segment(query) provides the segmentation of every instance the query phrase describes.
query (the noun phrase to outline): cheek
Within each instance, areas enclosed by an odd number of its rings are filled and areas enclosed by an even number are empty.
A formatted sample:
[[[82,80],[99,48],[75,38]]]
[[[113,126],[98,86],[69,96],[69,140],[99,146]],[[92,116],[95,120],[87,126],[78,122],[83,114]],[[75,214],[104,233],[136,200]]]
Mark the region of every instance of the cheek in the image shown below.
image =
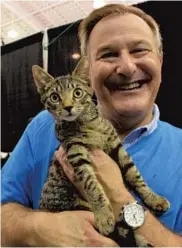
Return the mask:
[[[162,64],[160,58],[156,54],[152,54],[149,56],[147,56],[143,58],[143,59],[138,62],[138,67],[140,68],[149,74],[152,78],[152,79],[156,79],[159,78],[160,80],[161,74],[161,70]]]
[[[106,79],[111,75],[114,70],[115,66],[113,64],[101,61],[95,61],[92,65],[90,69],[90,75],[92,88],[93,88],[95,92],[95,89],[98,89],[103,86]]]

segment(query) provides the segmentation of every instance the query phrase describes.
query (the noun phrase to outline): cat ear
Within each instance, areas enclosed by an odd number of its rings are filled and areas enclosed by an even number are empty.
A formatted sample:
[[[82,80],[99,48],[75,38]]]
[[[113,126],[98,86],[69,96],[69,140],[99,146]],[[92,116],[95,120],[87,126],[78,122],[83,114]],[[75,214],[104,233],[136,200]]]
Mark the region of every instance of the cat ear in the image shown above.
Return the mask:
[[[49,74],[43,69],[40,67],[36,65],[33,65],[32,68],[32,72],[35,83],[36,86],[38,91],[40,94],[44,92],[45,88],[49,87],[54,79],[54,77],[53,77]]]
[[[72,77],[78,77],[85,81],[88,86],[91,86],[90,82],[89,71],[89,67],[88,60],[87,56],[82,56],[73,72],[72,73]]]

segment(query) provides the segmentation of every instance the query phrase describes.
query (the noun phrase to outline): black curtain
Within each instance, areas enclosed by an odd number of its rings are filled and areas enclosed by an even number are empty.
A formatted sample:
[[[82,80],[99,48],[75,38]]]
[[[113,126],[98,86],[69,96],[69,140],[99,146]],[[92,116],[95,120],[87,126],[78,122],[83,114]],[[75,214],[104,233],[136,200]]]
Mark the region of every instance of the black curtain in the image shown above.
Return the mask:
[[[40,102],[32,77],[31,66],[35,64],[42,66],[42,41],[43,35],[40,33],[35,35],[8,45],[2,47],[2,124],[2,151],[9,152],[13,149],[25,128],[29,119],[35,116],[43,107]],[[161,119],[170,123],[178,127],[182,128],[182,109],[181,69],[182,61],[181,63],[182,53],[181,49],[182,39],[182,20],[181,16],[182,6],[182,2],[174,1],[149,1],[137,5],[142,9],[153,16],[160,25],[164,43],[164,53],[163,76],[162,83],[157,100],[161,114]],[[74,25],[70,24],[49,30],[48,35],[50,44],[48,48],[49,57],[48,60],[49,73],[56,77],[57,76],[64,75],[72,72],[78,61],[72,58],[72,53],[79,53],[79,43],[77,34],[79,21],[74,23]]]
[[[182,97],[181,68],[182,64],[181,60],[182,56],[181,46],[182,42],[182,20],[181,16],[182,6],[182,2],[174,1],[148,1],[135,5],[142,9],[147,13],[153,16],[159,24],[163,39],[164,49],[164,58],[162,74],[162,82],[156,102],[159,107],[161,115],[160,116],[161,120],[166,121],[178,127],[182,128]],[[80,23],[74,25],[52,44],[49,47],[49,72],[55,76],[66,74],[71,72],[76,65],[77,61],[71,58],[72,53],[79,52],[79,43],[77,35],[78,25]],[[49,30],[49,39],[51,41],[70,25],[66,25],[55,29]]]
[[[69,24],[56,28],[48,30],[48,35],[50,44],[48,48],[48,68],[49,73],[55,77],[62,75],[65,75],[71,73],[75,67],[78,61],[77,59],[72,59],[72,54],[76,53],[80,53],[78,35],[77,37],[78,29],[78,28],[80,21],[77,21],[77,22]],[[62,35],[60,34],[63,33]]]
[[[152,15],[159,24],[163,39],[164,51],[163,67],[162,76],[162,82],[157,99],[156,101],[159,107],[161,115],[160,118],[178,127],[182,128],[182,81],[181,77],[182,65],[182,48],[181,50],[182,42],[182,1],[149,1],[136,5],[149,14]]]
[[[32,73],[31,69],[34,64],[42,65],[42,47],[41,45],[43,36],[41,32],[37,34],[29,37],[19,41],[6,45],[1,48],[2,54],[2,61],[1,72],[2,78],[1,82],[2,92],[2,130],[1,151],[7,152],[11,152],[14,147],[22,134],[27,124],[29,119],[37,114],[43,107],[40,103],[39,96],[37,92],[33,82]]]

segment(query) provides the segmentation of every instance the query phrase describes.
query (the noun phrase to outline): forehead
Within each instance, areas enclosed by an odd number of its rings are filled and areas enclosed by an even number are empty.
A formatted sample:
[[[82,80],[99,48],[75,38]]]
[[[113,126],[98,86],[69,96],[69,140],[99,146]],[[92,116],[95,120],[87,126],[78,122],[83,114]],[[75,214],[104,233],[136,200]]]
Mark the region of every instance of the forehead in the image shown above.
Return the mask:
[[[120,45],[137,40],[143,40],[149,43],[153,44],[155,43],[155,39],[151,29],[145,21],[139,17],[133,14],[125,14],[123,15],[109,16],[105,18],[104,18],[96,24],[91,33],[89,39],[89,51],[91,48],[91,51],[97,49],[101,46],[108,43],[117,42],[117,39],[120,44]]]

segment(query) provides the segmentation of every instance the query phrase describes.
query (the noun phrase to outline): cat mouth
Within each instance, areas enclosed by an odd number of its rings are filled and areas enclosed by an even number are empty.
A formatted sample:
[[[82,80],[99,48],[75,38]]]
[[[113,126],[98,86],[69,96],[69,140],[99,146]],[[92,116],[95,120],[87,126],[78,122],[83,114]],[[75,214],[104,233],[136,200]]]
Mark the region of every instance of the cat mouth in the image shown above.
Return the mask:
[[[66,116],[62,116],[61,119],[67,121],[73,121],[77,119],[78,115],[74,115],[70,114]]]
[[[77,116],[78,115],[71,115],[64,117],[64,120],[67,121],[72,121],[76,120]]]

